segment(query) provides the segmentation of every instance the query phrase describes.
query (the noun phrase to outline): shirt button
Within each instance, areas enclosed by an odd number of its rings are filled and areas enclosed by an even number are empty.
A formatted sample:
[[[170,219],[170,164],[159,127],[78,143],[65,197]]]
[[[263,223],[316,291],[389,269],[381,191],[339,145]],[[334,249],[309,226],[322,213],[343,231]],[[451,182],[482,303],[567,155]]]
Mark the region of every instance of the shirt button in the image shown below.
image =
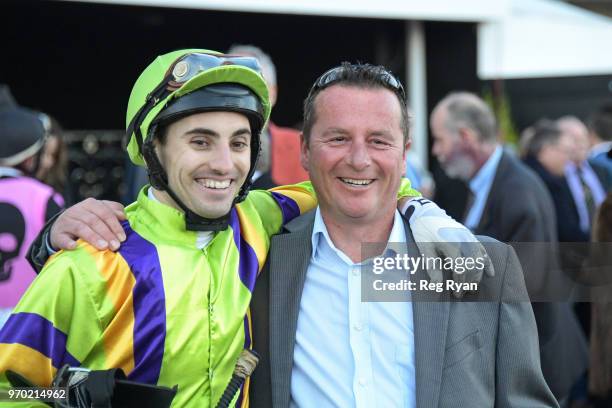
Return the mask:
[[[361,331],[363,328],[364,327],[360,324],[358,323],[353,326],[356,331]]]
[[[358,267],[354,267],[352,270],[353,277],[354,276],[359,276],[360,270]]]
[[[367,384],[367,382],[365,378],[360,378],[359,380],[359,384],[360,386],[365,387]]]

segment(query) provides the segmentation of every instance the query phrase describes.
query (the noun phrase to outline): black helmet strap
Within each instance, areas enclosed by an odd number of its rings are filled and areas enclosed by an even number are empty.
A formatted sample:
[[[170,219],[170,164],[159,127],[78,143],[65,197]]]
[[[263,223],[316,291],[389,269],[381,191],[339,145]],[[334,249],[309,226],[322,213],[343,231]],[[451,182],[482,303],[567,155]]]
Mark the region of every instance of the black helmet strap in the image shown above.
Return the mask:
[[[185,213],[186,229],[194,231],[220,231],[226,229],[229,225],[230,212],[219,218],[209,219],[195,213],[182,202],[169,186],[167,174],[158,158],[153,142],[155,133],[159,123],[151,123],[146,139],[143,140],[140,125],[148,113],[165,95],[168,76],[147,97],[145,105],[137,112],[127,128],[127,137],[134,133],[139,148],[147,165],[151,185],[158,190],[166,191],[175,202]],[[210,110],[224,110],[237,111],[247,114],[252,131],[251,154],[251,165],[245,181],[234,200],[231,207],[247,198],[251,184],[251,178],[254,173],[261,145],[259,138],[263,123],[259,124],[241,107],[235,106],[222,106]],[[179,119],[177,115],[173,120]]]
[[[144,140],[140,128],[143,120],[151,109],[164,97],[167,92],[166,87],[172,75],[167,75],[157,87],[149,94],[147,96],[145,104],[139,109],[130,122],[126,130],[126,139],[127,143],[134,133],[140,153],[143,152],[143,146]]]

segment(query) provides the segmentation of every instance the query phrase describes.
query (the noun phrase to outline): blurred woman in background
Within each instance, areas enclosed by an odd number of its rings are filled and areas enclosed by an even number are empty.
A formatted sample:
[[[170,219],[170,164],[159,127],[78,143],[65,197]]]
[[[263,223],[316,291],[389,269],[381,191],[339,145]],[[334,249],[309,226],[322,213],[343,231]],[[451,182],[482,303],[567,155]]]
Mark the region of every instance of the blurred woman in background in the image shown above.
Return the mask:
[[[42,182],[52,187],[56,192],[60,193],[69,205],[71,202],[67,187],[67,171],[68,159],[67,148],[62,136],[63,130],[60,124],[52,117],[46,114],[41,114],[43,122],[47,131],[47,139],[40,157],[39,167],[36,173],[36,178]]]

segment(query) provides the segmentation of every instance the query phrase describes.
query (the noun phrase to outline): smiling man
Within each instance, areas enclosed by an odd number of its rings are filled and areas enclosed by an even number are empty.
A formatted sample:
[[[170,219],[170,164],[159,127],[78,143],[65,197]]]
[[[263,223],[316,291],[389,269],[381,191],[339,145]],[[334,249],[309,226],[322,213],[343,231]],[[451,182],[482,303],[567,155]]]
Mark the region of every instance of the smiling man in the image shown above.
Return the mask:
[[[520,266],[512,249],[505,244],[495,243],[487,248],[496,270],[496,279],[485,275],[478,293],[490,302],[450,302],[446,301],[408,302],[363,301],[368,261],[362,250],[363,242],[405,245],[409,256],[419,257],[412,229],[396,208],[395,202],[410,145],[405,92],[399,80],[381,66],[345,63],[326,72],[315,82],[304,104],[304,124],[302,144],[302,163],[309,173],[319,201],[318,209],[292,220],[271,240],[270,255],[253,293],[253,337],[261,357],[261,365],[254,374],[252,398],[254,406],[279,408],[296,407],[509,407],[557,407],[556,402],[543,377],[539,364],[536,324],[529,302],[503,304],[493,293],[501,293],[503,298],[527,297]],[[491,238],[480,237],[491,244]]]
[[[346,239],[338,239],[340,243],[354,241],[347,236],[358,231],[361,242],[385,242],[395,214],[396,202],[387,198],[396,194],[405,166],[405,154],[409,147],[407,136],[407,119],[393,93],[384,88],[366,88],[334,86],[321,93],[317,101],[319,105],[326,107],[317,112],[313,109],[305,123],[304,135],[303,164],[308,170],[317,194],[322,215],[332,239],[337,236]],[[361,245],[340,247],[354,262],[361,256]],[[353,137],[357,130],[365,129],[366,137],[358,138]]]
[[[234,199],[245,180],[250,168],[250,144],[252,135],[247,117],[235,112],[208,112],[191,115],[170,124],[160,138],[160,143],[164,145],[159,151],[160,162],[167,171],[169,184],[187,207],[208,218],[218,218],[228,213]],[[167,191],[154,192],[161,202],[171,206],[176,206]],[[171,134],[175,137],[166,137]]]

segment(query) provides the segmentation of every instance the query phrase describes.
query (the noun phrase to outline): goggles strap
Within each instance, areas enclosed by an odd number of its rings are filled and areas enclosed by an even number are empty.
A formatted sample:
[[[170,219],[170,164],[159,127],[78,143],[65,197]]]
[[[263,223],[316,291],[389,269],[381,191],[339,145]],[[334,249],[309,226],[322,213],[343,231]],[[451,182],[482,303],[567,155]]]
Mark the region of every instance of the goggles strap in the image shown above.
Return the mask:
[[[166,89],[167,85],[171,78],[171,74],[168,74],[161,82],[147,97],[145,104],[142,106],[134,116],[132,120],[129,124],[126,131],[126,135],[128,142],[132,134],[135,135],[139,151],[142,152],[144,142],[140,128],[143,119],[148,113],[164,96],[167,91]]]

